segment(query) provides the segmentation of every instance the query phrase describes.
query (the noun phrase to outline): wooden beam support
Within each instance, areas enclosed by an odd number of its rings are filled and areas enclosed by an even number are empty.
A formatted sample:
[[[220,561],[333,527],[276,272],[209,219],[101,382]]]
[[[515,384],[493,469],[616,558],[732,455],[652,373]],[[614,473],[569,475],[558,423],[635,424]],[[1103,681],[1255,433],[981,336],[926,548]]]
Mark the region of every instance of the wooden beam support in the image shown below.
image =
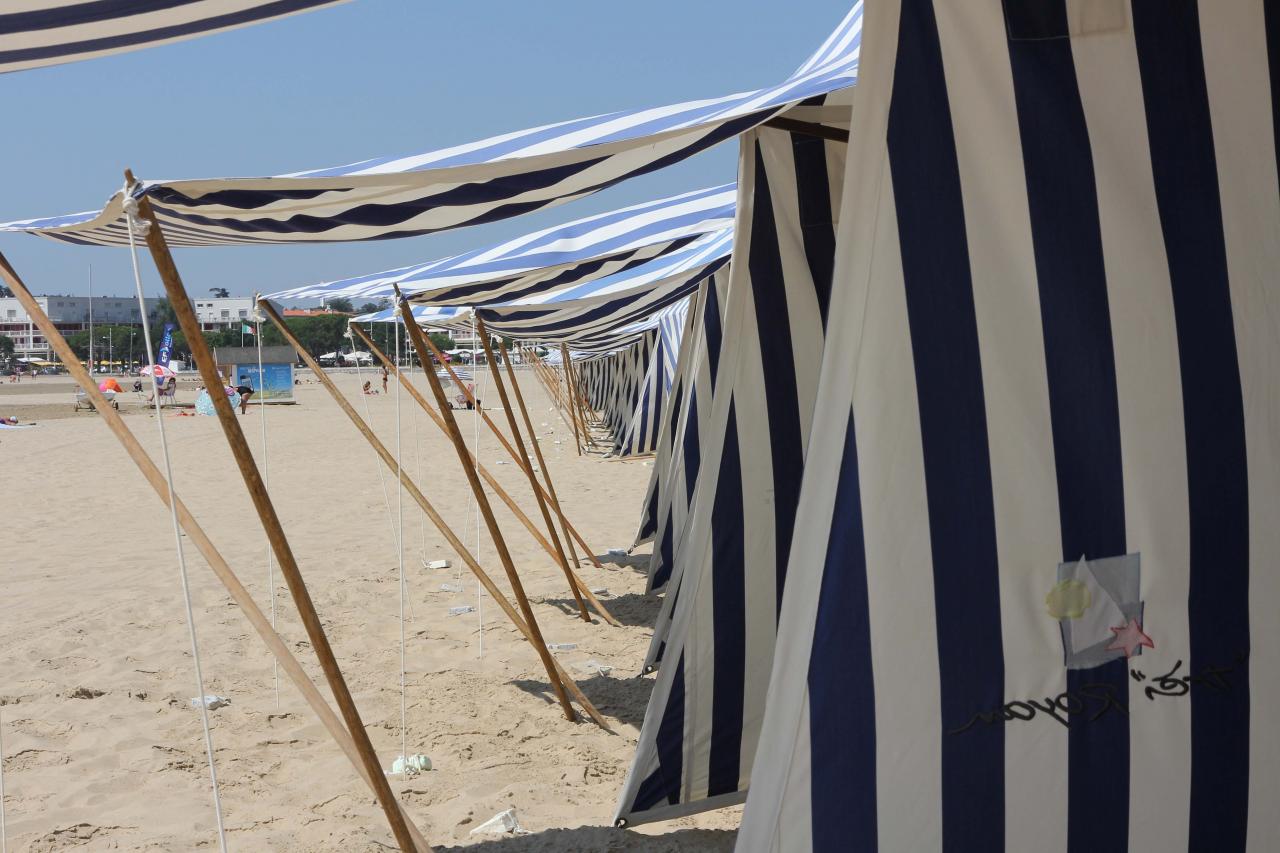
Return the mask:
[[[443,367],[455,384],[462,389],[466,399],[470,402],[487,426],[517,465],[525,467],[520,456],[505,435],[480,407],[474,395],[458,377],[452,366],[427,335],[422,334],[418,336],[428,350]],[[562,519],[572,535],[588,554],[594,566],[598,568],[602,567],[596,556],[567,518],[562,515]],[[426,359],[423,370],[435,375],[431,359],[424,353],[421,357]],[[543,491],[544,498],[549,496]]]
[[[347,727],[351,734],[381,806],[403,851],[414,851],[415,842],[383,771],[305,584],[301,572],[242,430],[228,399],[221,391],[223,383],[160,226],[148,199],[144,196],[137,201],[139,216],[150,223],[146,236],[146,242],[212,402],[223,431],[290,591],[310,641]],[[126,172],[127,185],[132,187],[136,182],[131,172]]]
[[[400,483],[410,496],[415,501],[489,594],[521,633],[536,649],[538,645],[534,633],[470,552],[401,466],[400,471]],[[370,444],[384,464],[393,471],[397,470],[395,459],[336,386],[323,368],[300,343],[273,307],[260,300],[259,305],[317,377],[339,406]],[[553,685],[558,681],[564,685],[594,721],[606,731],[611,731],[607,722],[558,663],[552,657]]]

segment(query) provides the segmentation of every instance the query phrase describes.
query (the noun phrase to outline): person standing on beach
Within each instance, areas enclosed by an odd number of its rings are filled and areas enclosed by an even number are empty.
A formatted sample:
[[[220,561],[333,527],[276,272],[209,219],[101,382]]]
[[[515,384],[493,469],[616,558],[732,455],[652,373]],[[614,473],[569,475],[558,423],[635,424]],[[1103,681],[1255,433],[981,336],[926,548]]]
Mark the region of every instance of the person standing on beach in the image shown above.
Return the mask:
[[[384,364],[381,369],[381,376],[382,390],[385,395],[388,391],[388,370]]]
[[[240,408],[242,416],[247,413],[247,404],[249,400],[255,393],[253,388],[249,383],[249,378],[246,374],[239,377],[239,383],[235,389],[240,397]]]

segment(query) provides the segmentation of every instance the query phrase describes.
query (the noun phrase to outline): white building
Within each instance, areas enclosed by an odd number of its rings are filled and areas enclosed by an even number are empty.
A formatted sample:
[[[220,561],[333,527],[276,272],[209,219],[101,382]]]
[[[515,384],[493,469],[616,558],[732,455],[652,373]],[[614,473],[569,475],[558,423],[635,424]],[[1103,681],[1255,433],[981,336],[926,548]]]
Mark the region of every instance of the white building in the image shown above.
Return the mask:
[[[35,296],[37,303],[64,336],[88,329],[92,310],[92,322],[96,325],[142,325],[136,299],[125,297],[55,296]],[[50,346],[43,335],[30,319],[17,298],[0,297],[0,335],[5,335],[15,342],[15,355],[22,358],[53,360]],[[145,302],[149,319],[154,319],[158,298],[147,298]]]
[[[253,298],[247,297],[232,297],[230,298],[214,298],[194,299],[193,304],[202,330],[209,331],[227,328],[238,328],[242,323],[251,325],[254,306]]]

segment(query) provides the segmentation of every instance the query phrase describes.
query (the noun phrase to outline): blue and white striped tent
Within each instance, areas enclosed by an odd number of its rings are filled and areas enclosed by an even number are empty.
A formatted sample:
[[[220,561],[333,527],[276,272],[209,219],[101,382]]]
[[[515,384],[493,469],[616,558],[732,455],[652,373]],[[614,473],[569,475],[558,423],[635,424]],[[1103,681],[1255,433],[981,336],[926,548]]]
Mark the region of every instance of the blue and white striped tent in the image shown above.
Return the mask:
[[[90,0],[13,0],[0,9],[0,73],[67,63],[202,36],[336,4],[346,0]]]
[[[736,188],[731,184],[680,194],[592,216],[443,259],[371,274],[287,289],[271,294],[270,298],[282,299],[347,297],[352,299],[389,298],[396,284],[410,301],[436,305],[479,305],[514,301],[558,291],[631,269],[638,265],[691,246],[707,234],[725,230],[732,225]]]
[[[664,415],[655,464],[637,536],[637,543],[653,539],[646,592],[659,592],[665,590],[671,575],[676,547],[685,534],[689,507],[700,466],[700,445],[705,440],[711,440],[710,413],[720,351],[723,322],[722,308],[729,280],[728,269],[723,269],[701,288],[691,318],[691,327],[685,333],[668,411]],[[666,631],[661,628],[662,637],[653,645],[646,662],[651,667],[659,658]]]
[[[1278,173],[1280,9],[1265,1],[1124,0],[1087,4],[985,0],[884,0],[868,5],[866,66],[857,93],[831,306],[821,371],[809,456],[801,491],[766,716],[737,847],[739,851],[914,850],[1274,850],[1280,835],[1280,739],[1274,727],[1280,696],[1280,571],[1280,180]]]
[[[131,192],[148,196],[172,246],[200,246],[373,240],[416,235],[508,218],[586,195],[690,157],[788,111],[796,121],[805,116],[803,102],[851,85],[856,77],[862,13],[860,2],[816,54],[791,76],[775,86],[721,97],[580,119],[507,134],[438,151],[373,159],[351,164],[272,177],[142,181]],[[121,193],[117,192],[102,210],[10,223],[0,229],[27,232],[79,245],[128,245]]]
[[[735,250],[729,267],[718,372],[706,430],[700,428],[696,452],[685,460],[697,466],[696,483],[682,530],[673,531],[672,575],[647,663],[655,663],[660,649],[663,662],[646,713],[635,758],[620,799],[616,819],[630,824],[667,819],[743,801],[751,777],[757,736],[764,713],[768,676],[759,663],[772,657],[778,607],[781,600],[823,344],[846,145],[805,134],[762,128],[745,133],[740,141],[739,194]],[[852,100],[851,90],[828,99],[829,111]]]

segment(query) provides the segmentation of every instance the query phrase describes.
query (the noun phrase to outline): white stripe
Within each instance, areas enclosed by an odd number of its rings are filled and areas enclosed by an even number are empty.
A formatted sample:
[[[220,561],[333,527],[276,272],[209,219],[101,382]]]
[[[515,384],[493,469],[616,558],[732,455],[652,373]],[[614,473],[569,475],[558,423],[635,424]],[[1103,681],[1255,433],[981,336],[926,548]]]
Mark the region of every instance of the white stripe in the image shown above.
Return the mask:
[[[1280,676],[1275,665],[1280,658],[1280,637],[1275,612],[1280,596],[1280,572],[1275,571],[1280,542],[1280,385],[1280,296],[1275,272],[1280,269],[1280,179],[1277,175],[1267,52],[1262,3],[1202,4],[1200,22],[1222,205],[1228,268],[1242,390],[1249,479],[1250,631],[1250,730],[1248,848],[1252,851],[1272,851],[1280,834],[1280,815],[1275,794],[1280,788],[1280,737],[1275,726],[1276,708],[1280,706]]]

